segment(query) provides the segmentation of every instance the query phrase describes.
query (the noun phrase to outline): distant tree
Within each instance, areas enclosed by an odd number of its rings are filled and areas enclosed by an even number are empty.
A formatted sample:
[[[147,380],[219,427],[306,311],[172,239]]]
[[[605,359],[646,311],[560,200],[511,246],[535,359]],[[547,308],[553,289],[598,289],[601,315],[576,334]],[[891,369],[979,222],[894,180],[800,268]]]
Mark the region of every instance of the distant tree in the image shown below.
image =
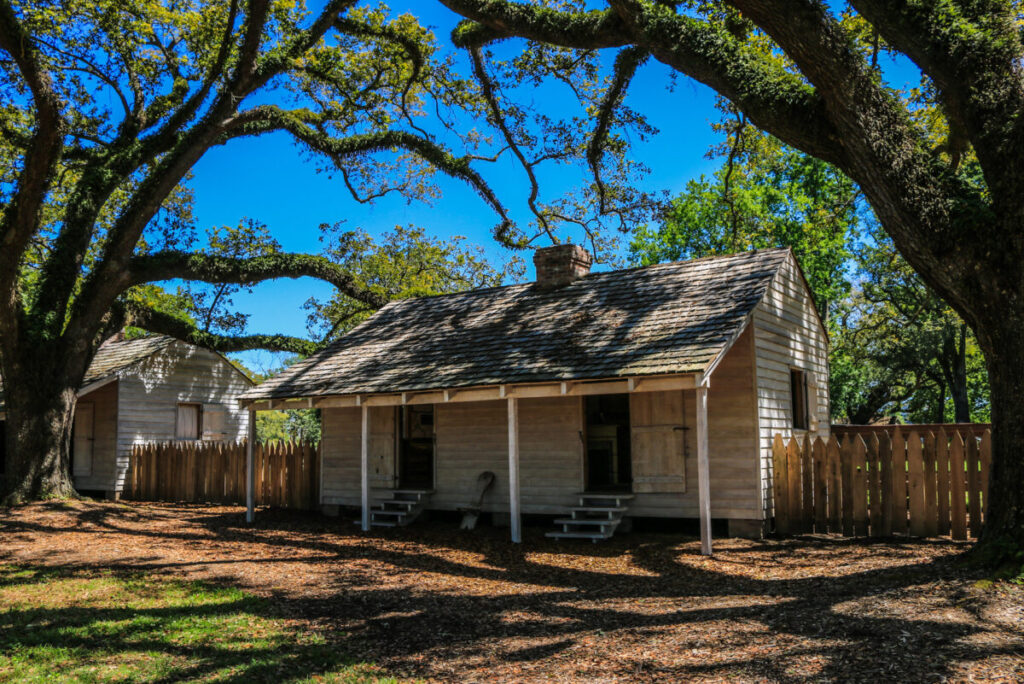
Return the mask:
[[[444,240],[427,236],[422,228],[397,226],[376,240],[363,230],[342,230],[341,226],[322,226],[327,258],[351,274],[356,287],[387,300],[442,294],[500,285],[506,281],[519,279],[525,270],[522,259],[512,256],[502,268],[495,267],[486,258],[481,247],[469,247],[462,236]],[[335,338],[353,327],[370,315],[376,308],[339,290],[326,302],[312,297],[305,305],[309,313],[308,326],[311,336],[325,342]]]
[[[850,291],[848,270],[852,244],[859,228],[858,191],[852,182],[833,166],[795,150],[750,124],[731,104],[721,102],[722,118],[712,127],[725,138],[708,151],[708,158],[722,162],[709,178],[706,174],[688,182],[684,190],[670,202],[662,220],[655,226],[640,226],[635,232],[629,251],[634,262],[646,264],[764,248],[791,247],[809,282],[818,307],[826,319],[831,306]]]

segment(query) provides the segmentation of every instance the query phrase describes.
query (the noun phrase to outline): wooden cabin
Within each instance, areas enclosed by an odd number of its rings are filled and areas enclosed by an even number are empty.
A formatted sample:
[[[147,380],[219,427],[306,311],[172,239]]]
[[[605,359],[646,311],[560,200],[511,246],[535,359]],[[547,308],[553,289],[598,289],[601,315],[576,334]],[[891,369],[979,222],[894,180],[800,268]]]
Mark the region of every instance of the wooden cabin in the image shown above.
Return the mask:
[[[494,473],[494,484],[480,500],[481,511],[510,521],[516,542],[522,514],[556,516],[552,537],[606,538],[627,517],[700,518],[709,544],[711,519],[726,520],[731,535],[760,536],[771,514],[771,444],[774,434],[827,436],[829,428],[827,335],[806,282],[790,249],[765,250],[590,275],[591,256],[577,245],[561,245],[536,251],[537,282],[392,302],[337,342],[242,395],[249,410],[305,406],[323,409],[321,504],[331,514],[339,507],[361,507],[363,526],[405,524],[420,509],[456,510],[474,504],[481,473]]]
[[[238,396],[252,388],[252,382],[221,355],[165,336],[154,335],[135,339],[113,338],[101,346],[88,369],[76,403],[71,454],[74,487],[80,492],[100,492],[115,500],[123,489],[132,446],[139,443],[177,440],[236,441],[246,437],[249,414],[238,405]],[[0,432],[4,427],[3,401],[0,395]]]

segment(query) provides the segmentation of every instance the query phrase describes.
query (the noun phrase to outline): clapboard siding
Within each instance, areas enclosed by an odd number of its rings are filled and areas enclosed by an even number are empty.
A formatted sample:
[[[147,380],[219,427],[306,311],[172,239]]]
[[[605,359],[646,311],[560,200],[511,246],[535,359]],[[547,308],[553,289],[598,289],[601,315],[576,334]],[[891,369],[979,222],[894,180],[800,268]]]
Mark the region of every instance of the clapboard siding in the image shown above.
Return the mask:
[[[242,409],[236,398],[252,385],[242,374],[218,354],[180,342],[176,342],[120,373],[118,399],[118,436],[116,468],[113,479],[107,483],[110,490],[121,491],[132,445],[139,443],[173,440],[175,436],[178,403],[200,403],[204,405],[204,437],[216,441],[235,441],[245,438],[248,424],[248,412]],[[215,434],[205,432],[213,423],[212,415],[217,412],[222,412],[221,430]]]
[[[755,421],[756,409],[754,386],[752,333],[748,329],[738,339],[712,374],[708,399],[709,456],[711,512],[712,518],[743,519],[761,519],[761,513],[758,489],[757,434]],[[699,515],[697,495],[696,422],[696,391],[685,391],[684,396],[686,475],[686,492],[679,494],[637,494],[631,506],[630,515],[642,516],[695,518]]]
[[[709,400],[709,428],[712,516],[716,518],[761,519],[762,511],[758,488],[757,432],[753,366],[753,333],[743,333],[713,374]],[[435,406],[436,451],[435,456],[435,486],[429,507],[451,511],[472,501],[479,473],[488,470],[495,474],[495,483],[482,504],[486,512],[508,512],[508,484],[507,404],[503,401],[439,404]],[[519,404],[521,505],[524,514],[557,514],[574,504],[583,486],[582,405],[580,397],[556,397],[539,399],[521,399]],[[360,408],[336,408],[323,410],[322,503],[352,506],[360,505]],[[695,391],[683,392],[686,491],[678,494],[645,493],[636,495],[630,514],[657,517],[697,517],[696,408]]]
[[[117,480],[117,431],[118,409],[118,383],[115,381],[80,397],[77,401],[77,405],[92,404],[94,413],[92,469],[89,475],[74,477],[74,486],[78,491],[107,491],[110,487],[110,483]]]
[[[797,369],[812,372],[817,388],[815,403],[818,429],[810,431],[811,435],[827,436],[829,429],[829,411],[828,340],[814,307],[811,297],[794,259],[791,255],[774,279],[761,303],[755,308],[752,319],[755,352],[758,413],[758,429],[760,437],[759,504],[765,516],[771,516],[771,446],[775,433],[787,437],[805,435],[807,431],[793,429],[792,398],[790,383],[790,370]]]
[[[321,501],[325,504],[360,505],[361,496],[360,487],[360,464],[361,408],[328,408],[321,411],[322,427],[321,440]]]

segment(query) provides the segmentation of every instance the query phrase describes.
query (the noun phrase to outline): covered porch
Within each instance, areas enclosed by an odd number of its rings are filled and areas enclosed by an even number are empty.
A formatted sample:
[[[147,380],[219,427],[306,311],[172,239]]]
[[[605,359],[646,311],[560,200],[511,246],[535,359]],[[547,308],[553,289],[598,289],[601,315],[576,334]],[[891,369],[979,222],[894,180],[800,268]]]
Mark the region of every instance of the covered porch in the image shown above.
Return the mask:
[[[584,491],[614,492],[635,497],[639,510],[655,516],[699,518],[703,553],[711,554],[711,484],[709,464],[708,374],[694,373],[639,377],[501,385],[423,391],[256,401],[248,404],[248,409],[322,408],[324,442],[321,478],[322,503],[327,507],[359,505],[363,530],[370,530],[373,499],[391,489],[428,491],[432,509],[456,510],[471,503],[479,474],[492,471],[496,478],[480,509],[508,518],[511,541],[521,542],[523,514],[558,514]],[[617,449],[609,434],[618,434],[625,447]],[[626,417],[610,415],[618,405],[625,407]]]

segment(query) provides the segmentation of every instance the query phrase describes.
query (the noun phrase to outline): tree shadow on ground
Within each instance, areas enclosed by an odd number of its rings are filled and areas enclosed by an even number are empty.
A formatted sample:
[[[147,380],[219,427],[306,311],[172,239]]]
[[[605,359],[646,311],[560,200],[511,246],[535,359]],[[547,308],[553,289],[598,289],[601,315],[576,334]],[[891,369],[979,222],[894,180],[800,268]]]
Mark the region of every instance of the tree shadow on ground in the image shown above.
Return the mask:
[[[981,576],[956,561],[967,545],[945,541],[870,542],[828,537],[724,543],[714,560],[699,557],[695,541],[664,534],[629,534],[604,545],[557,544],[528,527],[524,545],[509,545],[506,531],[484,528],[470,535],[440,523],[380,533],[361,534],[348,522],[285,512],[261,511],[254,527],[245,526],[240,510],[194,506],[125,506],[94,505],[50,519],[0,518],[4,531],[39,537],[83,530],[147,541],[146,553],[104,563],[119,569],[201,574],[229,585],[244,580],[270,597],[276,609],[338,637],[343,650],[404,675],[470,680],[485,673],[511,678],[677,677],[919,681],[962,677],[979,669],[1011,678],[1024,672],[1024,634],[972,583]],[[201,558],[176,559],[168,550],[201,543],[210,550]],[[295,581],[281,585],[273,566],[287,566]],[[275,588],[257,586],[262,573],[275,577]],[[1024,606],[1020,591],[1010,589],[1011,605]]]

